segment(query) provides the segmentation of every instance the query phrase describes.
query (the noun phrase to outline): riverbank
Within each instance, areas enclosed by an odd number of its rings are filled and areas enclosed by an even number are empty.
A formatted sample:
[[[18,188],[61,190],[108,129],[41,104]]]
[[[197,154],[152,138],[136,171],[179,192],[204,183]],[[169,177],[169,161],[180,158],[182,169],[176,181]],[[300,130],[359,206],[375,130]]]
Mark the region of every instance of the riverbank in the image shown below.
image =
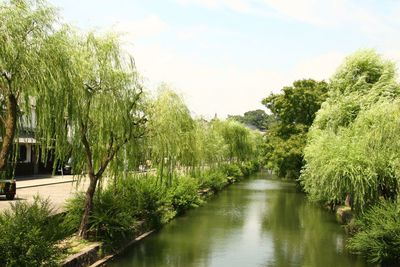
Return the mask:
[[[64,213],[54,216],[55,211],[50,201],[37,197],[32,201],[19,201],[12,203],[11,208],[0,214],[0,248],[5,256],[0,261],[0,265],[15,265],[22,266],[29,265],[63,265],[68,257],[68,262],[76,262],[74,257],[83,259],[84,265],[78,262],[67,266],[87,266],[102,257],[114,254],[138,236],[152,229],[159,229],[175,218],[183,214],[188,210],[200,206],[212,195],[219,192],[227,186],[248,176],[259,169],[259,165],[254,162],[238,164],[224,164],[216,168],[204,170],[195,176],[177,176],[167,184],[151,174],[132,175],[125,178],[110,182],[96,193],[94,200],[94,207],[89,220],[89,240],[82,240],[75,235],[79,226],[84,204],[84,196],[83,192],[68,200],[64,208]],[[20,245],[20,240],[24,240],[24,247]]]
[[[296,186],[293,182],[274,179],[264,173],[258,173],[240,182],[228,187],[199,208],[188,211],[185,215],[176,218],[166,225],[162,229],[136,244],[120,256],[111,261],[107,266],[112,267],[154,266],[162,267],[173,266],[207,266],[212,267],[259,266],[328,266],[361,267],[370,266],[363,259],[350,255],[345,249],[345,234],[342,228],[336,223],[334,214],[329,213],[307,200],[304,194],[297,190]]]
[[[176,217],[178,217],[183,214],[188,210],[199,206],[206,202],[208,198],[224,189],[228,185],[232,184],[250,175],[259,169],[258,165],[249,163],[241,165],[226,165],[221,169],[204,172],[201,178],[195,179],[188,177],[180,177],[175,181],[171,187],[158,186],[155,177],[143,177],[138,180],[134,178],[128,180],[116,187],[112,186],[104,190],[103,194],[99,197],[99,201],[106,202],[116,217],[119,214],[124,214],[124,218],[117,220],[111,219],[112,215],[108,209],[103,207],[101,213],[110,215],[100,228],[107,228],[109,232],[98,232],[103,229],[98,229],[95,234],[92,232],[91,241],[101,241],[101,248],[95,266],[102,264],[117,255],[121,253],[143,235],[147,233],[161,228]],[[133,198],[140,199],[138,206],[145,205],[140,208],[141,212],[136,211],[135,215],[136,219],[133,224],[127,225],[121,224],[121,220],[126,220],[126,218],[132,210],[127,211],[125,206],[121,206],[116,202],[133,203]],[[78,215],[76,208],[77,200],[81,202],[79,196],[67,205],[67,212],[66,221],[74,221],[74,214]],[[85,265],[88,265],[87,258],[94,258],[82,256],[82,251],[87,248],[83,247],[76,254],[76,258],[81,258]],[[64,266],[84,266],[75,264],[71,265],[70,263],[76,261],[73,256],[70,255],[67,262],[64,262]],[[99,217],[98,211],[95,210],[92,217]],[[101,207],[100,203],[95,203],[95,207]],[[86,247],[90,247],[93,243],[88,243]],[[117,201],[112,196],[119,196]],[[91,255],[93,251],[89,250],[87,253]],[[136,192],[132,194],[135,189]]]

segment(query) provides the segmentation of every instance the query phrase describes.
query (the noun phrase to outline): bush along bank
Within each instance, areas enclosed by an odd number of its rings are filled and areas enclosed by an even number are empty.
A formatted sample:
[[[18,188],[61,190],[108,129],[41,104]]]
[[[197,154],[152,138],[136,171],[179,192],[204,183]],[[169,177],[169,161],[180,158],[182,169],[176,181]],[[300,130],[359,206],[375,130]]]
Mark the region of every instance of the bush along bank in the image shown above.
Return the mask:
[[[89,221],[89,236],[91,241],[102,241],[107,254],[115,251],[138,235],[151,229],[158,229],[175,217],[183,214],[188,210],[202,205],[209,196],[220,191],[229,184],[236,182],[259,170],[260,165],[254,161],[241,164],[228,164],[204,171],[196,177],[185,175],[174,177],[169,185],[165,183],[161,183],[156,175],[132,175],[109,184],[106,188],[97,192],[95,199],[94,208]],[[79,194],[69,200],[66,206],[66,213],[63,226],[66,231],[73,232],[78,229],[84,204],[84,194]]]
[[[353,253],[363,255],[369,262],[381,264],[381,266],[398,266],[400,259],[400,207],[397,201],[385,201],[383,200],[379,203],[372,206],[363,213],[350,222],[346,227],[352,236],[349,240],[347,244],[348,249]]]
[[[54,212],[49,201],[35,197],[32,203],[20,201],[11,204],[11,208],[0,214],[0,266],[58,266],[58,258],[62,252],[61,248],[56,245],[58,241],[66,237],[67,233],[62,226],[63,217],[60,215],[54,215]]]
[[[84,206],[84,194],[80,193],[67,201],[64,213],[54,216],[54,212],[49,201],[36,197],[32,203],[24,202],[17,202],[11,205],[11,208],[0,215],[0,250],[2,254],[0,261],[0,266],[60,266],[67,257],[76,250],[70,246],[88,247],[93,242],[103,242],[99,257],[114,253],[137,236],[151,229],[159,229],[175,217],[185,213],[189,209],[195,208],[204,203],[209,196],[220,191],[228,185],[242,179],[259,170],[259,164],[254,162],[248,162],[241,164],[226,164],[214,169],[205,170],[196,177],[186,176],[176,176],[170,185],[160,183],[155,175],[132,175],[125,178],[110,182],[106,187],[96,192],[94,208],[89,221],[89,242],[82,240],[75,240]],[[206,190],[207,194],[201,193]]]

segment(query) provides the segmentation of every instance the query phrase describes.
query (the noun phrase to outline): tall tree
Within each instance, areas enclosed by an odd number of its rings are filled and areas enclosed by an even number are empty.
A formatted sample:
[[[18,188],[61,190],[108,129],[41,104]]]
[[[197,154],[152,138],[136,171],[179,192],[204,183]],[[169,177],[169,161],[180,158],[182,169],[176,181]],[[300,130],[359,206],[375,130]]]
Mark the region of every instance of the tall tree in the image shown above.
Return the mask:
[[[0,164],[0,172],[4,174],[10,160],[15,135],[22,112],[28,117],[31,112],[30,101],[29,97],[35,94],[47,94],[46,89],[46,83],[50,83],[53,78],[48,70],[56,68],[45,61],[41,60],[42,50],[48,39],[53,33],[56,20],[54,9],[46,5],[43,1],[37,0],[11,0],[0,2],[0,81],[0,127],[1,137]]]
[[[182,166],[192,167],[196,164],[195,160],[196,144],[194,140],[194,135],[195,123],[190,114],[189,110],[179,95],[172,91],[167,84],[163,84],[159,89],[158,95],[153,104],[150,113],[149,128],[151,147],[152,145],[152,153],[155,158],[159,171],[159,178],[162,183],[165,177],[164,183],[170,185],[178,164]]]
[[[58,46],[57,54],[49,55],[43,60],[56,61],[64,67],[52,73],[64,87],[57,88],[48,88],[53,99],[58,104],[54,105],[46,96],[37,95],[37,104],[44,112],[38,112],[38,138],[53,145],[56,159],[64,160],[66,156],[72,157],[73,168],[76,173],[84,173],[88,175],[90,183],[86,192],[85,203],[85,208],[78,234],[84,238],[88,238],[88,220],[93,207],[93,198],[98,182],[102,180],[103,175],[109,168],[111,162],[114,168],[109,170],[108,175],[121,175],[121,165],[125,164],[123,152],[123,148],[136,138],[140,138],[144,133],[144,127],[146,120],[142,104],[142,87],[133,63],[133,59],[121,52],[120,46],[117,38],[111,35],[99,37],[91,33],[84,37],[77,36],[66,32],[52,41],[49,46]]]
[[[278,176],[293,179],[298,178],[303,164],[303,149],[306,143],[307,132],[313,121],[316,113],[327,96],[328,87],[327,83],[323,81],[320,82],[310,79],[294,81],[293,86],[288,86],[283,88],[281,94],[272,94],[261,102],[271,111],[275,121],[268,130],[266,135],[265,154],[267,164]]]
[[[400,148],[398,138],[400,133],[399,124],[399,102],[400,92],[394,63],[387,60],[373,50],[360,50],[347,58],[331,79],[329,97],[318,113],[309,133],[305,155],[306,164],[301,177],[301,182],[312,199],[340,203],[344,203],[345,199],[351,199],[350,203],[355,210],[359,211],[382,198],[395,199],[400,192],[399,157],[398,152]]]

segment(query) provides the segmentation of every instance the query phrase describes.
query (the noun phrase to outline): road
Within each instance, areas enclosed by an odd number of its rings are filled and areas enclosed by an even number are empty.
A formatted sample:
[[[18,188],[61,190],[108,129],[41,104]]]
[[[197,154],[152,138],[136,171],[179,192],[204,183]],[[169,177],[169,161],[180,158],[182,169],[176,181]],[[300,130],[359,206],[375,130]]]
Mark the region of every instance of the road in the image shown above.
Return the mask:
[[[73,180],[72,176],[59,176],[53,177],[40,179],[36,178],[19,181],[17,180],[17,193],[15,199],[11,201],[6,200],[4,196],[0,196],[0,212],[10,207],[10,203],[23,200],[33,201],[34,196],[38,195],[43,198],[49,198],[54,207],[56,212],[61,212],[63,209],[66,200],[74,195],[77,191],[84,191],[87,187],[89,183],[88,179],[82,178],[79,184]]]

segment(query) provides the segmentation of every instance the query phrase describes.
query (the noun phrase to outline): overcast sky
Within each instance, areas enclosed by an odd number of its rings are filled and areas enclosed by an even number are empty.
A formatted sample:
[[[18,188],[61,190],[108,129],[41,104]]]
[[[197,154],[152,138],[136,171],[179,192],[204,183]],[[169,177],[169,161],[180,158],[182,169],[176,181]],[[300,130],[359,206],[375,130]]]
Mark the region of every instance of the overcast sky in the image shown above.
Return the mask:
[[[272,92],[278,92],[283,86],[291,84],[294,80],[303,78],[328,79],[346,56],[360,48],[375,48],[379,52],[396,61],[400,62],[400,1],[390,0],[180,0],[49,0],[52,4],[58,7],[63,20],[85,31],[95,29],[102,31],[107,29],[123,33],[127,50],[134,56],[139,71],[145,78],[147,89],[154,90],[162,82],[167,82],[183,96],[193,114],[210,118],[216,113],[223,118],[228,114],[239,114],[262,107],[261,100]]]

